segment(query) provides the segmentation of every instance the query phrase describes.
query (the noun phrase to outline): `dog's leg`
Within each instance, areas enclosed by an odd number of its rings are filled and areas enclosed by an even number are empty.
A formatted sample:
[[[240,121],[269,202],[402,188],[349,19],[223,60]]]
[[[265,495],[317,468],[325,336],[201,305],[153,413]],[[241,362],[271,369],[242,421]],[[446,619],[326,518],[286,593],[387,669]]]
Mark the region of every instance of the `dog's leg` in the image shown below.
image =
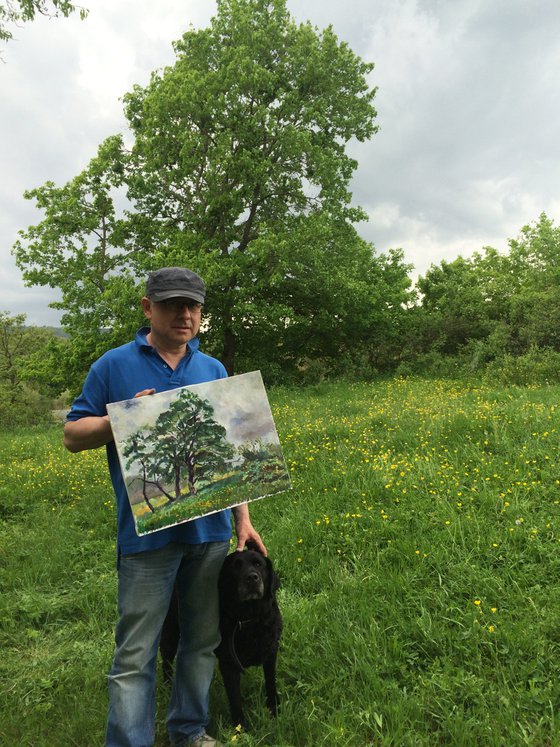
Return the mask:
[[[220,659],[219,666],[229,703],[230,707],[231,721],[233,726],[240,726],[246,729],[246,724],[242,708],[241,691],[241,672],[236,666]]]
[[[275,650],[263,663],[263,668],[265,681],[266,701],[268,708],[273,716],[277,715],[279,700],[276,684],[276,663],[277,653]]]

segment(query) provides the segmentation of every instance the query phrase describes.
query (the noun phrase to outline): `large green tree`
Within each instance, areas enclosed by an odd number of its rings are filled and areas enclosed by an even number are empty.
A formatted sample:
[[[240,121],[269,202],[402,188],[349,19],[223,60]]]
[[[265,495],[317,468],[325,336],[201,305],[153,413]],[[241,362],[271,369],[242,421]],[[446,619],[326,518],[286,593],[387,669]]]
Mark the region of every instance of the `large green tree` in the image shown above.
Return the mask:
[[[269,305],[269,283],[278,268],[277,254],[293,252],[301,221],[320,215],[333,233],[341,221],[360,220],[363,212],[351,206],[348,184],[356,164],[344,151],[350,139],[366,140],[375,133],[373,92],[366,79],[373,66],[362,61],[328,29],[320,33],[308,24],[298,25],[290,18],[284,0],[218,0],[218,12],[208,29],[187,32],[176,45],[176,65],[154,75],[146,88],[137,87],[125,97],[126,112],[135,137],[131,163],[130,194],[141,214],[151,217],[157,237],[159,262],[179,261],[196,266],[208,281],[213,334],[220,337],[218,353],[230,372],[234,371],[235,354],[246,335],[247,324],[256,318],[279,334],[278,309]],[[329,252],[329,246],[313,242],[304,247],[308,253]],[[284,318],[296,313],[287,294],[283,296]],[[303,289],[314,279],[297,274]],[[282,280],[288,280],[292,268],[284,268]]]
[[[217,13],[207,29],[189,31],[175,44],[176,64],[154,74],[146,87],[136,86],[125,98],[125,109],[132,133],[132,146],[126,150],[120,137],[109,138],[85,171],[62,189],[50,184],[28,193],[46,213],[46,220],[22,233],[14,252],[27,283],[49,284],[62,290],[63,323],[71,332],[76,365],[87,366],[100,349],[123,340],[139,321],[134,299],[148,270],[168,264],[186,265],[200,272],[207,282],[205,346],[222,359],[229,371],[257,367],[277,378],[284,372],[304,369],[311,360],[350,355],[357,342],[368,341],[367,357],[389,357],[380,351],[380,329],[394,334],[407,295],[408,277],[401,253],[381,258],[358,235],[353,225],[366,216],[352,203],[348,185],[357,164],[346,152],[350,140],[366,140],[375,133],[374,90],[367,80],[373,66],[357,57],[329,28],[321,32],[308,23],[297,25],[287,12],[285,0],[218,0]]]

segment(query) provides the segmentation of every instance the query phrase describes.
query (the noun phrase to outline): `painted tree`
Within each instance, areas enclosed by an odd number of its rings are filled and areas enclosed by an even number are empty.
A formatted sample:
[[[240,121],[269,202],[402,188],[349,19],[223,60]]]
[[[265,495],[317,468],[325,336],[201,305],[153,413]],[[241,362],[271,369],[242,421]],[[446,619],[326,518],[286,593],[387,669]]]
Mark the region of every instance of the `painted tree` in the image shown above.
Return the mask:
[[[226,469],[235,451],[227,440],[225,428],[213,419],[214,412],[211,404],[188,389],[183,389],[167,410],[160,414],[152,428],[143,428],[129,437],[122,452],[127,456],[129,466],[135,462],[141,466],[143,482],[156,485],[171,503],[181,498],[183,483],[185,477],[190,495],[195,495],[199,481]],[[173,493],[165,489],[166,485],[172,485]]]
[[[164,487],[153,473],[154,469],[154,463],[152,451],[147,433],[144,429],[140,429],[129,437],[123,448],[122,452],[123,456],[126,460],[126,468],[129,469],[134,465],[136,469],[141,468],[140,477],[142,484],[142,497],[147,507],[153,514],[156,510],[152,504],[148,492],[148,486],[151,485],[156,487],[160,493],[168,497],[169,502],[173,502],[174,498],[168,494]]]
[[[286,469],[281,448],[279,444],[264,444],[259,438],[257,440],[240,445],[237,450],[239,455],[243,460],[243,477],[244,481],[261,483],[272,482],[286,475]]]
[[[214,411],[210,403],[188,389],[183,389],[178,397],[171,404],[168,410],[161,414],[155,424],[154,435],[158,443],[158,450],[161,448],[166,456],[164,458],[173,474],[176,495],[180,495],[180,477],[185,469],[190,494],[196,493],[196,482],[226,468],[228,461],[233,455],[233,447],[227,442],[225,428],[213,419]]]

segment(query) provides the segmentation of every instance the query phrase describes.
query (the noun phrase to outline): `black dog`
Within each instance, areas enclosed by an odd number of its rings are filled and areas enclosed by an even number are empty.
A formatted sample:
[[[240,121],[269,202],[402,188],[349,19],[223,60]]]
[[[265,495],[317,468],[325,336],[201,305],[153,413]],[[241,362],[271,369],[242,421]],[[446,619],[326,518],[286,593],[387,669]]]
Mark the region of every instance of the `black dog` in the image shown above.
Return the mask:
[[[263,665],[267,706],[273,715],[277,714],[278,698],[276,686],[276,660],[283,623],[276,599],[276,592],[281,584],[269,558],[254,550],[246,550],[241,552],[237,551],[227,556],[222,567],[218,583],[220,604],[220,627],[222,639],[216,653],[230,706],[232,725],[246,726],[242,705],[240,686],[240,676],[248,666]]]
[[[283,624],[276,597],[280,582],[270,560],[257,551],[249,549],[241,552],[237,551],[227,556],[221,570],[218,583],[220,610],[220,628],[222,640],[216,651],[222,676],[229,702],[232,724],[246,727],[242,704],[240,683],[241,675],[248,666],[263,665],[265,681],[266,701],[272,714],[277,715],[278,697],[276,686],[276,660]],[[163,626],[160,643],[165,681],[172,680],[173,664],[179,637],[179,631],[176,592],[174,594]]]

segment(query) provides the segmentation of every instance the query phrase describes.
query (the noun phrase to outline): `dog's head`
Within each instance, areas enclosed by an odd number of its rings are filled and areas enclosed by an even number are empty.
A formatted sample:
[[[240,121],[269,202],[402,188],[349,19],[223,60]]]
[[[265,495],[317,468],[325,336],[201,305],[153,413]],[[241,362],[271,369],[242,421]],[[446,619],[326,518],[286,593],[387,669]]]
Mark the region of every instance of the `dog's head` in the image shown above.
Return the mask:
[[[254,549],[234,552],[227,556],[222,567],[219,585],[222,596],[241,603],[245,602],[272,598],[280,584],[279,578],[273,569],[270,559]]]

